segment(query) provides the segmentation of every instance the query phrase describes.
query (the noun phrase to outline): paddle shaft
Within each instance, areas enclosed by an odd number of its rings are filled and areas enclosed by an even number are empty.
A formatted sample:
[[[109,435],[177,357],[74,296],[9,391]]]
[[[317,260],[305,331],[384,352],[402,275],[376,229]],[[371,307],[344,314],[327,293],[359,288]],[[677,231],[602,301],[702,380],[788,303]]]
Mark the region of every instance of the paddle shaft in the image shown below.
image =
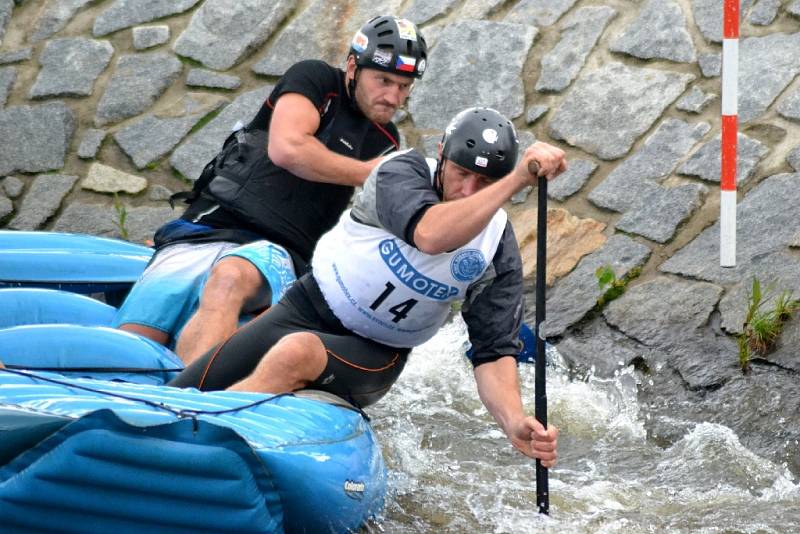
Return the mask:
[[[537,249],[536,278],[536,312],[535,323],[536,345],[535,374],[535,417],[547,429],[547,421],[546,372],[545,368],[546,360],[545,338],[540,329],[546,318],[546,251],[547,229],[547,179],[543,176],[538,176]],[[549,514],[549,487],[548,470],[537,458],[536,463],[536,478],[537,504],[539,513]],[[529,162],[528,168],[532,175],[538,174],[539,166],[534,162]]]

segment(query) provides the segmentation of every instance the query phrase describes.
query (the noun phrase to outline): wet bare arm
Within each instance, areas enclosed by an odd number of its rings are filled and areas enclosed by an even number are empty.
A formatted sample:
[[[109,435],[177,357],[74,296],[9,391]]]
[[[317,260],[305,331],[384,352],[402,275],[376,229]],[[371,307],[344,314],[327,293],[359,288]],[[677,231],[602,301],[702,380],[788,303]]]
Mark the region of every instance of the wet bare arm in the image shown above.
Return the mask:
[[[518,379],[516,359],[511,355],[497,360],[479,365],[474,371],[480,397],[487,409],[504,431],[515,448],[527,456],[540,459],[544,467],[553,467],[557,459],[557,443],[558,429],[550,424],[546,430],[533,416],[526,414],[522,404]]]
[[[318,111],[309,99],[298,93],[286,93],[278,99],[272,114],[269,133],[268,154],[273,163],[304,179],[311,181],[353,186],[362,185],[371,170],[381,159],[377,158],[366,162],[332,152],[314,136],[320,124],[320,116]]]

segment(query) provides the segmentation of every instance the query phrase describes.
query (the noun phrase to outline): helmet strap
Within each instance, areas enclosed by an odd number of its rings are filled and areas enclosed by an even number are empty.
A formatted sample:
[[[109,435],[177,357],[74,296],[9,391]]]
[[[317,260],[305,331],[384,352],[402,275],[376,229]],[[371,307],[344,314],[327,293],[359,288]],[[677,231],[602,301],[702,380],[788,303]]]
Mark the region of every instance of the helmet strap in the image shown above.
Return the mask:
[[[350,103],[353,109],[362,113],[363,113],[358,104],[356,97],[356,79],[357,79],[360,67],[356,65],[354,72],[353,78],[348,82],[348,90],[350,98]]]
[[[444,200],[443,191],[443,171],[444,163],[445,159],[443,155],[439,157],[434,175],[434,189],[440,199]]]

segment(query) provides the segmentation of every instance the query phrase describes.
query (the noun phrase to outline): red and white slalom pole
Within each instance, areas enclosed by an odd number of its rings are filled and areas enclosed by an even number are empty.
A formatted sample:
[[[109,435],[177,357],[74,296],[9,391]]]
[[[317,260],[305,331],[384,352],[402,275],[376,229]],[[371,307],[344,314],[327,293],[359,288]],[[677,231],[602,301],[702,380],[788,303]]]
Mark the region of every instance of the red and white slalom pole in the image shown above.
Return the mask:
[[[720,267],[734,267],[736,263],[736,248],[737,154],[738,118],[738,76],[740,0],[724,0],[722,68],[721,136],[720,225]]]

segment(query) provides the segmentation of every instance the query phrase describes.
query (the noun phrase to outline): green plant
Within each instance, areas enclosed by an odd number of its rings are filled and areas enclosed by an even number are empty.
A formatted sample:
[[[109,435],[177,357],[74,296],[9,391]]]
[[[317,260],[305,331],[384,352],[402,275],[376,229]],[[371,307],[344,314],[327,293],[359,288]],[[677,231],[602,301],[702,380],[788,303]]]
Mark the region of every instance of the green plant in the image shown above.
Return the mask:
[[[624,293],[629,282],[639,276],[642,270],[638,267],[633,268],[619,280],[610,265],[606,264],[598,268],[595,272],[599,288],[605,292],[597,299],[597,307],[602,308],[608,303],[618,298]]]
[[[124,204],[120,200],[116,192],[114,194],[114,207],[117,217],[113,222],[118,229],[123,240],[128,240],[129,234],[126,226],[127,216],[127,210]]]
[[[748,296],[748,306],[742,333],[738,338],[739,358],[740,366],[743,372],[747,371],[754,354],[764,356],[771,351],[782,331],[785,322],[789,320],[800,307],[800,300],[793,299],[791,291],[783,290],[774,300],[774,308],[765,311],[764,304],[770,299],[769,295],[774,289],[771,284],[762,293],[761,282],[754,276]]]

